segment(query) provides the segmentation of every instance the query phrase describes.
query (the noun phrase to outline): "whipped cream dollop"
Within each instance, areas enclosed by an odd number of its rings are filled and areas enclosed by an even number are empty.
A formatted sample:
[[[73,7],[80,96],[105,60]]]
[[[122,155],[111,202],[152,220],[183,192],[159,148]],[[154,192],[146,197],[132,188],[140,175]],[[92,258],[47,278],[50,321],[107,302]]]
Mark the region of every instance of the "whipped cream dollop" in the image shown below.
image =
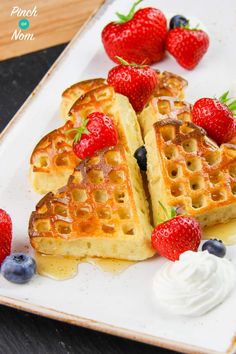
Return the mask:
[[[207,251],[201,252],[197,252],[187,251],[182,254],[177,262],[166,262],[157,272],[154,278],[153,287],[156,299],[161,307],[174,314],[178,315],[199,316],[209,311],[219,304],[221,304],[234,287],[236,280],[236,272],[231,262],[224,258],[220,258],[211,254]]]

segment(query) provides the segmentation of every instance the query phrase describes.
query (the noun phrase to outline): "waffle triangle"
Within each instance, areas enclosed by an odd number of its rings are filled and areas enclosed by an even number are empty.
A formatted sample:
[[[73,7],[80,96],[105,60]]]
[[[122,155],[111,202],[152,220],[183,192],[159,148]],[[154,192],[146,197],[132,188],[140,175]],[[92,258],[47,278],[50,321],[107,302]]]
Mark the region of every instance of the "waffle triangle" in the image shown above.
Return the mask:
[[[157,71],[158,79],[158,85],[153,95],[155,97],[165,96],[178,98],[182,100],[184,97],[184,91],[186,88],[188,84],[187,80],[186,80],[182,77],[175,74],[167,71],[161,72]]]
[[[63,186],[67,183],[68,177],[72,174],[74,169],[79,162],[72,149],[73,139],[73,135],[69,136],[65,133],[70,129],[79,126],[82,118],[86,118],[89,113],[97,111],[107,114],[114,122],[117,128],[120,143],[124,145],[127,151],[133,154],[137,148],[143,144],[140,129],[135,112],[126,97],[115,93],[113,88],[106,85],[101,86],[88,92],[77,99],[70,111],[70,119],[61,127],[45,135],[36,146],[32,153],[30,161],[30,178],[32,185],[36,192],[44,194],[50,191],[54,191]]]
[[[178,214],[184,214],[196,217],[203,227],[225,222],[236,217],[236,146],[232,144],[224,144],[219,147],[211,140],[207,137],[205,131],[191,122],[183,122],[179,120],[169,119],[164,119],[155,123],[152,128],[145,137],[145,143],[147,151],[148,167],[148,180],[152,203],[154,219],[156,225],[161,217],[163,217],[163,211],[159,204],[159,200],[168,209],[175,207]]]
[[[115,147],[98,152],[93,158],[83,160],[76,168],[65,187],[54,193],[49,193],[39,202],[31,216],[29,224],[29,233],[32,246],[39,252],[47,254],[62,255],[78,257],[91,256],[132,260],[142,260],[152,256],[154,252],[150,243],[151,228],[147,203],[142,184],[141,177],[136,161],[126,150],[123,145],[119,144]]]
[[[86,93],[92,90],[104,85],[105,83],[105,79],[99,78],[95,78],[97,79],[92,79],[79,82],[71,86],[65,90],[62,94],[62,98],[60,108],[60,113],[61,117],[67,120],[69,117],[68,112],[69,114],[70,109],[77,99]]]
[[[182,100],[184,97],[184,91],[188,84],[186,80],[180,76],[167,71],[161,72],[157,70],[158,84],[152,96],[153,97],[165,96],[168,97],[174,97]],[[64,91],[62,95],[61,108],[61,116],[65,119],[71,119],[69,114],[70,109],[79,97],[87,92],[104,85],[106,83],[105,79],[99,78],[80,82],[73,85],[68,88]]]
[[[152,127],[155,122],[165,119],[175,119],[183,121],[191,121],[192,117],[191,112],[191,108],[192,110],[191,104],[181,100],[177,97],[162,96],[158,97],[151,99],[141,112],[138,117],[139,122],[142,132],[144,138],[148,132]]]

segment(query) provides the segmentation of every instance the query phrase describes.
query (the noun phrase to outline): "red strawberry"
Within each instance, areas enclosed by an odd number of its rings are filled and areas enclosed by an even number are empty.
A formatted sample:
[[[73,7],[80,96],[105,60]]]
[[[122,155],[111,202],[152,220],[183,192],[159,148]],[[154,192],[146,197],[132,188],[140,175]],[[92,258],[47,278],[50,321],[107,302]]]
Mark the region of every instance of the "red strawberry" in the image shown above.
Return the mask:
[[[109,85],[113,86],[116,92],[120,93],[128,97],[131,104],[136,112],[141,111],[155,89],[157,85],[158,81],[156,72],[148,66],[139,66],[135,64],[130,64],[123,60],[124,59],[118,58],[124,64],[115,67],[109,71],[107,80]]]
[[[129,62],[134,62],[138,64],[151,64],[159,61],[163,58],[165,49],[165,43],[167,32],[167,21],[163,13],[159,10],[155,8],[147,8],[141,9],[135,12],[135,7],[143,0],[138,0],[133,6],[127,16],[117,13],[119,21],[110,23],[102,30],[102,39],[104,47],[108,55],[114,62],[119,63],[116,56],[120,56]]]
[[[96,151],[98,151],[106,147],[114,146],[117,144],[118,136],[117,131],[112,120],[104,114],[99,112],[93,112],[87,116],[86,120],[83,119],[80,127],[71,129],[67,131],[67,133],[76,132],[73,148],[74,153],[81,159],[88,157],[92,157]]]
[[[0,209],[0,264],[2,263],[5,258],[9,255],[11,250],[12,232],[12,222],[10,217],[4,210]]]
[[[235,122],[234,113],[236,110],[236,100],[229,103],[228,92],[226,92],[219,98],[221,99],[203,98],[199,99],[193,106],[192,113],[192,119],[194,123],[204,128],[210,137],[220,144],[230,141],[234,137],[235,133]]]
[[[187,25],[187,27],[177,28],[170,30],[168,34],[166,43],[166,47],[170,54],[172,54],[179,64],[183,67],[189,70],[193,69],[200,61],[206,52],[209,46],[209,38],[206,32],[202,30],[196,29],[189,29]]]
[[[177,216],[169,220],[156,226],[152,234],[152,244],[153,246],[161,256],[165,257],[173,261],[178,260],[180,255],[184,252],[190,250],[197,251],[202,237],[202,233],[200,225],[197,220],[191,217],[183,216]]]

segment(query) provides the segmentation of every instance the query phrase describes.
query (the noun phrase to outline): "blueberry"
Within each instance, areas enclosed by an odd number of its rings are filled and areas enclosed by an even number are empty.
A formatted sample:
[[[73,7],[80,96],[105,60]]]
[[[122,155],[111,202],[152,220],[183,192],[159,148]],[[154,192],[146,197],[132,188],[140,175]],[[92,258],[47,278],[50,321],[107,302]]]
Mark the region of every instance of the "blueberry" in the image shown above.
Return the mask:
[[[187,25],[189,21],[183,16],[181,15],[175,15],[175,16],[171,18],[169,26],[170,29],[173,29],[178,27],[185,26]]]
[[[35,260],[31,257],[23,253],[14,253],[6,257],[2,264],[1,269],[2,274],[4,278],[11,282],[15,283],[20,284],[26,283],[32,278],[36,271],[36,264]]]
[[[224,258],[223,257],[225,256],[226,252],[226,248],[222,241],[217,239],[210,239],[204,243],[202,247],[202,251],[208,250],[207,251],[210,253],[218,257]]]
[[[134,156],[136,159],[140,168],[142,171],[146,171],[147,169],[147,159],[146,154],[147,154],[145,146],[142,146],[140,147],[135,151]]]

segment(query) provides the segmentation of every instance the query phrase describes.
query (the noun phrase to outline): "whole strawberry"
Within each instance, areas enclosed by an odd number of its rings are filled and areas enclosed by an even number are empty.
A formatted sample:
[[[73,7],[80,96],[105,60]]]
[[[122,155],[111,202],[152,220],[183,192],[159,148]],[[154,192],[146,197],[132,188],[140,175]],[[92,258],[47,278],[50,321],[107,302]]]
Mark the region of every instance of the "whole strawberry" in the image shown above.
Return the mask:
[[[193,251],[197,251],[201,240],[202,235],[202,231],[200,225],[197,220],[191,217],[183,216],[175,216],[172,210],[172,218],[156,226],[156,227],[153,231],[151,239],[152,245],[157,251],[160,255],[168,259],[173,261],[178,260],[180,255],[184,252],[189,250]],[[162,204],[160,203],[161,207],[164,208]]]
[[[165,50],[165,43],[167,32],[167,21],[163,13],[158,9],[149,7],[141,9],[135,12],[136,7],[142,0],[135,2],[127,16],[117,13],[119,21],[110,23],[102,30],[102,39],[104,47],[108,55],[114,62],[119,63],[116,57],[119,56],[129,62],[134,62],[138,64],[151,64],[162,60]]]
[[[195,102],[193,106],[192,113],[192,121],[206,130],[207,134],[220,145],[229,141],[235,136],[235,122],[234,113],[236,110],[236,100],[232,101],[228,96],[229,92],[225,92],[219,99],[206,98],[202,98]]]
[[[207,51],[209,46],[209,38],[207,33],[202,30],[198,29],[190,29],[188,24],[184,27],[180,27],[170,30],[168,34],[166,43],[166,47],[170,54],[172,54],[179,64],[183,67],[189,70],[195,68],[202,58]]]
[[[151,67],[147,66],[141,66],[134,64],[130,64],[122,59],[120,57],[119,60],[123,63],[113,68],[109,71],[107,80],[109,85],[113,86],[116,92],[127,96],[135,111],[137,112],[141,111],[154,91],[157,85],[158,81],[156,72]]]
[[[93,157],[94,153],[106,147],[115,146],[118,140],[118,134],[113,122],[109,117],[104,114],[100,112],[93,112],[87,116],[86,120],[83,119],[80,127],[71,129],[66,132],[69,133],[74,132],[75,136],[73,146],[73,150],[76,155],[81,159],[88,157]]]
[[[5,258],[9,255],[11,250],[12,234],[12,222],[10,217],[4,210],[0,209],[0,264],[2,263]]]

